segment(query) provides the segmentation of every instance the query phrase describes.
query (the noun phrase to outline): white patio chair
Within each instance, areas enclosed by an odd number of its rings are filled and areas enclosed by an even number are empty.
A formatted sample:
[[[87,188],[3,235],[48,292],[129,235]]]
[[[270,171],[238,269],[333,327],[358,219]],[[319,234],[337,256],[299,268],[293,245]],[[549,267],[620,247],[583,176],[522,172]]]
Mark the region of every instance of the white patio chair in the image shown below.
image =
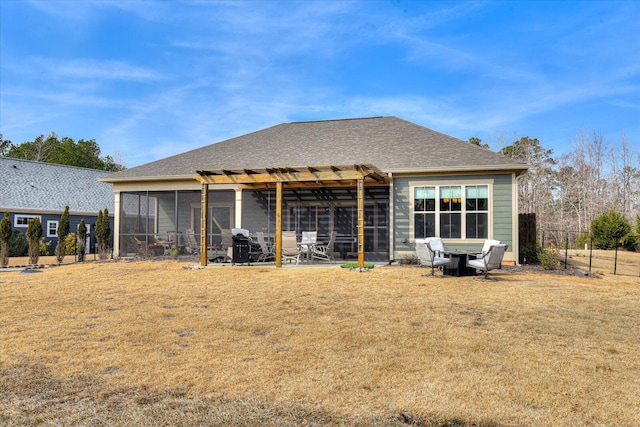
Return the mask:
[[[450,260],[447,258],[436,256],[434,249],[431,247],[430,242],[426,239],[415,239],[415,244],[416,254],[419,261],[419,265],[425,265],[431,267],[431,275],[435,275],[435,267],[445,266],[449,264]]]
[[[264,232],[257,232],[256,234],[258,243],[260,244],[261,253],[258,258],[258,262],[264,262],[273,260],[275,258],[275,254],[272,249],[266,242],[264,236]]]
[[[316,244],[311,247],[311,257],[313,261],[313,259],[324,260],[334,263],[333,252],[333,246],[338,232],[332,231],[330,237],[330,239],[328,243],[324,245],[320,245]]]
[[[481,270],[484,274],[484,278],[486,279],[490,270],[497,269],[501,269],[502,261],[505,253],[508,247],[506,244],[497,244],[489,247],[488,251],[483,253],[480,258],[467,260],[467,266]]]
[[[297,266],[300,259],[301,253],[296,237],[296,231],[282,231],[282,261],[291,261],[295,260]]]
[[[431,249],[435,252],[435,255],[440,257],[444,257],[445,248],[442,239],[438,237],[427,237],[426,240],[430,245]]]

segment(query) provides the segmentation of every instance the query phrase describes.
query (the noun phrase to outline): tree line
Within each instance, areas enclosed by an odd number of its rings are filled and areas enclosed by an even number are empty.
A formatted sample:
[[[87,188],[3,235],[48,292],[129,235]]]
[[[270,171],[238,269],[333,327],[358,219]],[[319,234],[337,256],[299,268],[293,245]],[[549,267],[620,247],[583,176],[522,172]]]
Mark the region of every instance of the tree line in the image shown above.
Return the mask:
[[[566,154],[555,156],[553,150],[544,147],[537,138],[523,137],[502,148],[498,151],[507,156],[526,162],[530,165],[529,171],[518,179],[518,191],[519,213],[535,213],[538,229],[547,231],[589,233],[596,219],[602,221],[603,215],[624,222],[640,233],[640,152],[630,144],[626,136],[622,135],[618,140],[613,141],[596,132],[581,132],[572,139],[570,149]],[[480,138],[472,138],[468,141],[475,145],[481,145]]]
[[[111,156],[101,156],[101,151],[97,142],[93,139],[87,140],[81,139],[76,141],[68,137],[59,137],[55,132],[51,132],[48,136],[40,135],[32,141],[27,141],[20,144],[14,144],[9,140],[5,140],[0,133],[0,156],[50,163],[116,172],[125,169],[124,165],[119,163]]]

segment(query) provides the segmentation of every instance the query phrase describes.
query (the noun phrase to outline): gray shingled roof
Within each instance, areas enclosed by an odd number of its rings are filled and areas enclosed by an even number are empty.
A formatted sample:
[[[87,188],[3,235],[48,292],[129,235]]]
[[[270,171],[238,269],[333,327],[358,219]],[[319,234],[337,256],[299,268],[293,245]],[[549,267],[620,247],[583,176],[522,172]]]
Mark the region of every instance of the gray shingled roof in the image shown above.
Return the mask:
[[[62,212],[68,204],[71,214],[97,214],[99,210],[106,208],[113,213],[114,205],[113,187],[110,183],[99,182],[97,178],[103,178],[111,174],[110,172],[2,157],[0,156],[0,212],[8,211],[13,212]]]
[[[524,170],[527,165],[489,150],[395,117],[374,117],[370,118],[285,123],[116,173],[109,177],[108,181],[155,179],[162,177],[184,178],[194,176],[196,170],[220,169],[269,168],[276,167],[365,163],[372,164],[384,172],[511,169]]]

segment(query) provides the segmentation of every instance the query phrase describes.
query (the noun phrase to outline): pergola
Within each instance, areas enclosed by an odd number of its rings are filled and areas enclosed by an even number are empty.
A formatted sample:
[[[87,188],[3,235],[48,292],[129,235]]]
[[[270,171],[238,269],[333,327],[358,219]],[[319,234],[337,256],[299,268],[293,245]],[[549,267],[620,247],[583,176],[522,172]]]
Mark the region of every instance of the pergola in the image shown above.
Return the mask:
[[[246,188],[276,188],[276,206],[275,261],[276,267],[282,267],[282,196],[283,188],[296,188],[312,186],[330,186],[352,185],[355,181],[357,188],[357,218],[358,264],[360,268],[364,268],[364,190],[365,182],[387,183],[387,175],[370,164],[350,164],[346,165],[337,165],[236,169],[222,169],[198,170],[195,179],[202,184],[201,197],[201,248],[207,248],[208,206],[208,195],[209,185],[224,184],[233,184],[240,185]],[[201,250],[201,266],[207,266],[207,250]]]

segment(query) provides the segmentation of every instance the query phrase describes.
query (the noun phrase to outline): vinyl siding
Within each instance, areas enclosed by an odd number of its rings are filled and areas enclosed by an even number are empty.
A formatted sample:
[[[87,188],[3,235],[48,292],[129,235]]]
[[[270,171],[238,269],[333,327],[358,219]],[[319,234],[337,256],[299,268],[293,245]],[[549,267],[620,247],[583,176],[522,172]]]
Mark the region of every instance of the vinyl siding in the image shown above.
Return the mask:
[[[417,183],[445,185],[461,185],[479,182],[490,182],[492,199],[492,220],[489,238],[497,239],[509,245],[510,251],[513,247],[513,240],[512,231],[513,227],[512,214],[513,199],[512,194],[512,174],[495,174],[473,175],[447,176],[440,175],[434,176],[418,176],[394,177],[394,192],[393,196],[394,210],[394,245],[396,256],[400,253],[414,252],[411,224],[412,207],[411,202],[411,185]],[[457,249],[478,250],[482,247],[482,242],[476,240],[468,241],[453,239],[445,239],[445,243],[450,242],[449,246]]]

